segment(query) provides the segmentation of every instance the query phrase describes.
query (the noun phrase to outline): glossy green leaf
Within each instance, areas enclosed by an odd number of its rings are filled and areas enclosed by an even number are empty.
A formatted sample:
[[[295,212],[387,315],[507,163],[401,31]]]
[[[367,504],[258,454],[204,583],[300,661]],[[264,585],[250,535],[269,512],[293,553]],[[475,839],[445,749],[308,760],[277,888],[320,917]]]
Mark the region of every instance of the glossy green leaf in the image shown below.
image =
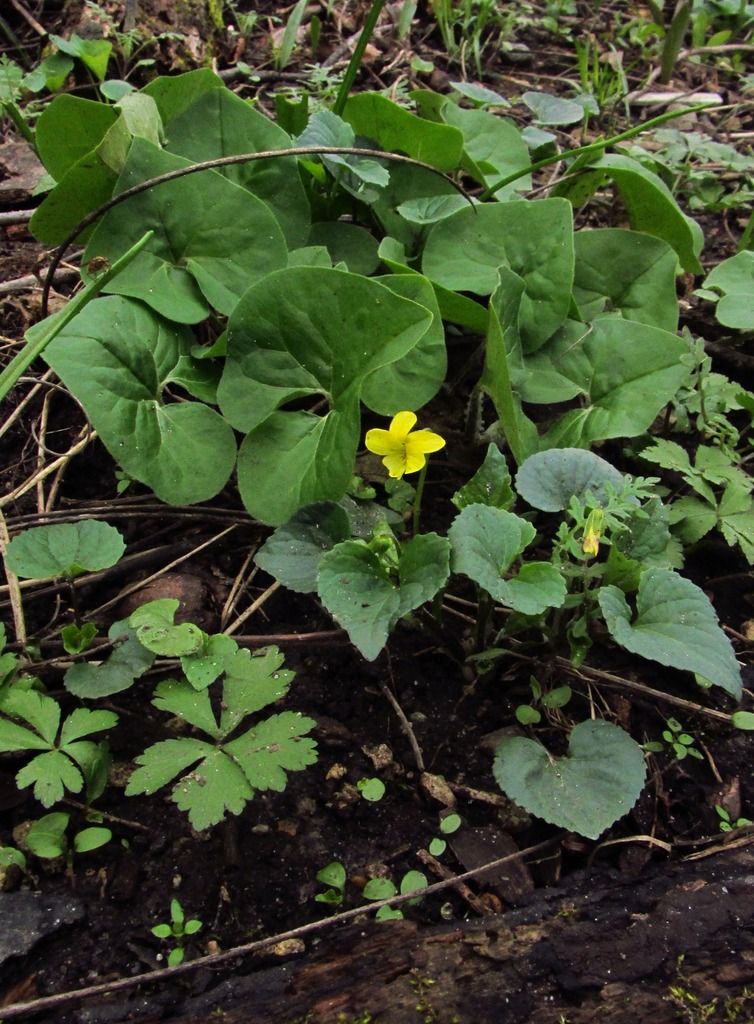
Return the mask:
[[[228,330],[228,354],[218,392],[221,411],[236,428],[250,431],[241,448],[238,461],[239,490],[250,514],[273,526],[287,521],[302,506],[323,500],[336,500],[344,494],[350,480],[360,436],[359,397],[366,378],[373,371],[396,361],[414,348],[433,323],[431,311],[366,278],[340,271],[318,268],[293,268],[270,275],[247,291],[230,320]],[[323,415],[300,411],[277,411],[284,403],[309,395],[325,395],[330,410]]]
[[[142,645],[156,655],[168,657],[179,657],[195,654],[203,650],[204,642],[204,635],[198,627],[191,623],[174,624],[173,620],[180,603],[177,599],[165,598],[149,602],[135,610],[129,618],[129,625],[136,630],[137,638]]]
[[[160,396],[182,358],[189,356],[193,337],[181,327],[167,323],[140,304],[120,297],[95,299],[67,325],[45,351],[45,359],[83,405],[90,420],[110,454],[132,478],[144,482],[161,499],[173,504],[187,504],[211,498],[223,487],[231,473],[235,459],[235,439],[231,428],[216,412],[204,404],[189,402],[163,404]]]
[[[166,126],[204,95],[214,90],[227,90],[224,82],[210,68],[201,68],[182,74],[157,77],[150,82],[141,90],[142,94],[150,96],[156,103],[163,122]]]
[[[464,149],[462,164],[465,171],[481,184],[492,188],[503,178],[515,172],[524,170],[531,162],[528,149],[519,131],[512,122],[482,110],[463,109],[450,101],[442,106],[442,121],[458,128],[463,133]],[[504,201],[517,192],[525,192],[531,188],[531,174],[525,174],[496,193],[496,201]]]
[[[490,295],[498,285],[498,268],[504,265],[523,278],[525,290],[521,298],[518,324],[524,351],[533,351],[540,347],[564,321],[570,307],[574,270],[572,213],[569,205],[559,198],[535,201],[514,201],[488,204],[463,210],[431,227],[421,261],[424,274],[439,285],[454,291],[470,291],[480,295]]]
[[[344,541],[325,554],[320,564],[318,590],[320,598],[335,620],[347,630],[351,641],[368,661],[374,660],[387,642],[389,634],[400,618],[431,599],[446,582],[449,572],[449,545],[447,540],[435,534],[418,535],[402,546],[397,575],[394,579],[366,543],[358,541]]]
[[[114,623],[108,632],[108,638],[115,642],[112,652],[106,660],[99,664],[91,662],[77,662],[66,671],[64,678],[64,687],[71,693],[81,698],[90,699],[103,698],[127,689],[152,666],[155,655],[149,651],[137,640],[135,631],[128,626],[127,620],[121,620]]]
[[[654,327],[617,318],[603,318],[595,321],[588,332],[576,344],[570,332],[560,332],[542,349],[526,360],[526,367],[535,381],[536,374],[544,370],[570,384],[581,401],[581,406],[564,414],[550,429],[542,441],[543,447],[587,447],[596,441],[617,437],[635,437],[647,430],[661,410],[674,396],[689,372],[680,359],[689,350],[683,339]],[[532,397],[524,384],[521,392],[529,401]]]
[[[645,779],[645,767],[642,749],[629,735],[617,726],[601,720],[580,722],[571,732],[567,756],[555,758],[540,742],[524,737],[507,737],[497,747],[493,770],[496,781],[509,798],[531,813],[562,828],[596,839],[617,820],[629,812],[640,795]]]
[[[125,543],[121,534],[117,529],[104,522],[92,519],[86,519],[73,523],[62,523],[31,528],[13,538],[7,547],[6,561],[10,569],[22,578],[68,577],[72,578],[87,572],[94,572],[108,568],[116,564],[125,551]]]
[[[44,108],[36,124],[35,139],[39,157],[48,171],[57,182],[83,157],[98,146],[108,130],[118,118],[118,112],[114,107],[65,93],[54,98],[52,102]]]
[[[272,121],[226,88],[212,88],[201,95],[180,114],[172,117],[166,133],[166,149],[193,162],[253,152],[286,149],[294,145],[291,137]],[[248,190],[268,205],[280,225],[289,249],[305,245],[310,225],[309,204],[299,175],[296,157],[281,157],[239,164],[220,169],[220,173],[234,183]]]
[[[107,213],[88,242],[83,263],[96,256],[112,260],[132,246],[148,227],[156,232],[144,250],[105,287],[107,292],[139,298],[165,317],[182,323],[194,323],[205,318],[211,306],[228,315],[247,286],[288,262],[284,237],[269,206],[213,170],[186,176],[134,196]],[[135,139],[116,187],[116,194],[141,181],[187,165],[191,162],[169,154],[140,139]]]
[[[490,506],[477,504],[466,506],[455,519],[448,532],[452,547],[452,570],[467,576],[490,594],[495,600],[524,614],[531,615],[540,614],[548,608],[561,606],[566,597],[566,583],[557,568],[549,563],[527,562],[512,579],[504,577],[514,562],[534,538],[536,531],[531,524],[512,513]]]
[[[418,117],[379,93],[360,93],[349,98],[344,110],[343,117],[353,128],[357,135],[375,140],[381,149],[400,152],[432,165],[443,171],[452,171],[459,165],[463,143],[463,136],[459,130],[450,126],[437,124]]]
[[[73,846],[76,853],[81,853],[90,852],[100,848],[108,843],[112,837],[112,833],[110,829],[96,826],[83,829],[74,836]]]
[[[511,479],[506,460],[496,445],[490,444],[487,449],[483,463],[470,480],[457,491],[451,499],[456,508],[460,510],[471,504],[482,504],[505,510],[509,509],[515,499],[511,486]]]
[[[741,674],[731,644],[719,624],[714,608],[702,590],[690,581],[669,569],[649,569],[641,575],[636,602],[636,615],[633,614],[623,593],[614,586],[601,587],[598,595],[600,607],[609,631],[618,644],[631,652],[674,668],[697,673],[725,690],[737,700],[741,694]]]

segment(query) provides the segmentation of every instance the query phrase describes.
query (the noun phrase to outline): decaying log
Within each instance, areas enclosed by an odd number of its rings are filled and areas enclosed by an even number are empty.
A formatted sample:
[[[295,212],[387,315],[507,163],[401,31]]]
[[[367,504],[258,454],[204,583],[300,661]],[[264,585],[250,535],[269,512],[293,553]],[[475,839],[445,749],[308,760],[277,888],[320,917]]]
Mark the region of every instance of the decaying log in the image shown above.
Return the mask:
[[[199,995],[187,996],[174,1020],[178,1024],[295,1024],[415,1024],[424,1020],[440,1024],[635,1024],[639,1022],[754,1020],[754,847],[726,849],[705,859],[654,866],[635,879],[599,871],[572,878],[556,888],[538,891],[527,906],[497,915],[428,928],[411,921],[358,924],[309,946],[283,963],[238,964],[238,973]],[[88,1005],[86,1021],[127,1019],[113,1014],[113,1004]],[[156,999],[154,1021],[163,1019],[180,1004],[176,991],[167,1002],[163,991]],[[214,985],[215,977],[207,973],[192,988]]]

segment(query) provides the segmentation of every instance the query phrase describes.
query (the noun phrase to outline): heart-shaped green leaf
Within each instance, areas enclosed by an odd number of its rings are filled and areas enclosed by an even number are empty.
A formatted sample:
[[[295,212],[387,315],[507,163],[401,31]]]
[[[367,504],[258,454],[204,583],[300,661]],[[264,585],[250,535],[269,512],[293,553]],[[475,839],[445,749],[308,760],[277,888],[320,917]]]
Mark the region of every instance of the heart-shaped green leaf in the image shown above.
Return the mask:
[[[344,509],[332,502],[321,502],[304,507],[297,512],[287,524],[277,528],[253,558],[259,566],[290,589],[300,593],[316,592],[317,587],[317,575],[320,562],[324,554],[334,546],[350,537],[349,519]]]
[[[516,491],[533,507],[550,513],[568,508],[572,497],[584,498],[590,491],[599,501],[604,493],[604,488],[607,483],[617,490],[621,488],[625,477],[609,463],[594,453],[581,449],[563,448],[544,451],[530,456],[520,467],[516,476]]]
[[[702,286],[706,289],[713,289],[722,293],[716,307],[715,315],[718,321],[725,326],[745,330],[754,330],[754,251],[744,250],[736,255],[719,263],[706,278]]]
[[[525,287],[519,314],[519,327],[524,351],[534,351],[542,345],[564,321],[570,306],[574,272],[572,211],[569,204],[558,198],[536,201],[514,201],[488,204],[462,210],[433,226],[429,231],[422,261],[423,272],[434,282],[452,291],[471,291],[480,295],[490,295],[498,285],[498,267],[507,266],[523,279]]]
[[[434,166],[443,171],[452,171],[458,166],[464,139],[460,131],[450,126],[436,124],[418,117],[379,93],[361,93],[351,97],[346,104],[343,116],[357,134],[376,141],[384,150],[401,152]]]
[[[493,770],[497,782],[508,797],[533,814],[549,822],[596,840],[610,825],[630,811],[640,794],[645,780],[644,756],[640,746],[621,728],[603,720],[580,722],[571,732],[567,757],[553,757],[540,742],[524,737],[507,737],[497,747]]]
[[[283,234],[269,206],[215,171],[191,174],[131,197],[105,215],[89,241],[84,257],[84,263],[96,256],[114,260],[140,239],[147,227],[155,231],[153,238],[128,267],[109,282],[104,291],[139,298],[161,314],[180,323],[195,323],[207,317],[210,305],[228,315],[247,286],[288,262]],[[146,179],[189,165],[190,161],[169,154],[140,139],[135,139],[116,187],[116,194]]]
[[[196,625],[189,623],[174,624],[173,620],[180,603],[177,599],[166,598],[149,602],[133,612],[129,619],[129,625],[136,630],[138,640],[146,649],[159,656],[178,657],[196,654],[203,649],[205,638],[203,633]]]
[[[178,366],[185,368],[193,338],[185,329],[167,323],[139,303],[118,297],[95,299],[63,329],[45,351],[45,359],[79,400],[106,448],[130,476],[148,485],[163,500],[173,504],[187,504],[211,498],[225,485],[235,462],[235,439],[231,428],[211,407],[195,402],[163,404],[159,398]]]
[[[719,625],[715,610],[703,591],[689,580],[668,569],[651,569],[641,573],[634,617],[623,593],[614,586],[601,587],[598,596],[600,607],[609,631],[617,643],[629,651],[667,666],[696,673],[722,688],[736,699],[740,698],[742,690],[740,669],[729,640]]]
[[[373,280],[333,269],[298,267],[272,274],[246,292],[228,323],[228,353],[218,393],[221,410],[236,428],[250,431],[242,445],[238,461],[239,489],[248,511],[261,521],[275,525],[285,522],[300,508],[315,501],[340,499],[349,482],[360,435],[359,399],[366,377],[375,370],[399,360],[418,344],[432,324],[432,314],[427,308],[402,297]],[[276,411],[285,403],[307,396],[324,395],[330,410],[322,416],[300,411]]]
[[[445,583],[449,573],[449,545],[446,539],[432,533],[416,536],[401,548],[397,579],[393,578],[366,543],[358,541],[344,541],[325,554],[320,564],[318,587],[319,596],[332,615],[347,631],[352,642],[367,660],[374,660],[383,648],[390,632],[401,617],[432,598]]]
[[[166,132],[166,149],[193,162],[252,152],[286,149],[292,146],[292,138],[276,124],[226,88],[214,88],[204,93],[182,113],[171,120]],[[220,173],[236,184],[248,190],[267,204],[277,219],[290,249],[306,244],[310,223],[309,206],[294,157],[282,157],[234,165],[221,169]]]

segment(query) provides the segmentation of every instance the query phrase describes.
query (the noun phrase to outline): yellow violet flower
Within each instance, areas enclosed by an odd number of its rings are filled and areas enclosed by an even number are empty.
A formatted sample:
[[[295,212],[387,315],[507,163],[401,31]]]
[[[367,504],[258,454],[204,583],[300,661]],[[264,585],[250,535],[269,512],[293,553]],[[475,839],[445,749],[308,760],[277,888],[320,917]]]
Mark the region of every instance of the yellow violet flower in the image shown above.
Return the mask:
[[[414,473],[424,468],[427,454],[438,451],[444,447],[446,442],[440,435],[426,429],[413,431],[417,418],[413,412],[403,411],[396,414],[392,419],[388,430],[380,429],[371,429],[367,432],[365,441],[367,449],[375,454],[382,456],[390,477],[401,479],[405,473]]]
[[[582,550],[586,555],[595,556],[599,553],[599,544],[602,532],[604,513],[602,509],[593,509],[590,513],[587,519],[582,545]]]

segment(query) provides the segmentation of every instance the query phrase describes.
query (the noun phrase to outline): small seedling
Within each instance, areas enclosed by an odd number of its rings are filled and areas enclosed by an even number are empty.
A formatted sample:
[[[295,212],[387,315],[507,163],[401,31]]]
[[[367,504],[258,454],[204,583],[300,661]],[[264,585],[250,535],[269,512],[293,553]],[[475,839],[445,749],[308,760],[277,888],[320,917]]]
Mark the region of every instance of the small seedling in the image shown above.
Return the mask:
[[[203,926],[203,922],[197,919],[190,919],[186,922],[183,908],[178,899],[173,898],[170,905],[171,921],[158,924],[151,929],[153,935],[160,939],[165,940],[174,939],[175,945],[168,955],[168,967],[175,967],[182,963],[185,958],[185,939],[199,932]]]
[[[725,808],[720,805],[715,805],[715,810],[719,818],[719,828],[721,832],[729,832],[736,828],[740,828],[754,824],[753,820],[743,817],[738,817],[734,822],[730,814]]]
[[[653,741],[644,744],[644,749],[653,753],[661,753],[669,746],[672,750],[676,759],[680,761],[689,756],[699,760],[703,760],[703,755],[694,745],[695,741],[694,737],[684,731],[680,722],[673,717],[666,720],[667,727],[662,733],[662,740],[665,742]]]
[[[340,906],[343,902],[346,879],[346,870],[341,862],[335,861],[327,865],[318,872],[316,876],[317,881],[329,887],[325,892],[319,893],[315,896],[315,901],[328,904],[332,906]]]
[[[385,793],[385,785],[379,778],[362,778],[356,784],[356,788],[364,799],[370,802],[379,802],[383,797]]]
[[[459,814],[451,813],[440,820],[439,830],[445,835],[449,835],[455,833],[461,826],[462,822]],[[439,837],[434,837],[428,845],[428,850],[431,855],[435,857],[441,856],[445,851],[447,847],[446,841]]]

